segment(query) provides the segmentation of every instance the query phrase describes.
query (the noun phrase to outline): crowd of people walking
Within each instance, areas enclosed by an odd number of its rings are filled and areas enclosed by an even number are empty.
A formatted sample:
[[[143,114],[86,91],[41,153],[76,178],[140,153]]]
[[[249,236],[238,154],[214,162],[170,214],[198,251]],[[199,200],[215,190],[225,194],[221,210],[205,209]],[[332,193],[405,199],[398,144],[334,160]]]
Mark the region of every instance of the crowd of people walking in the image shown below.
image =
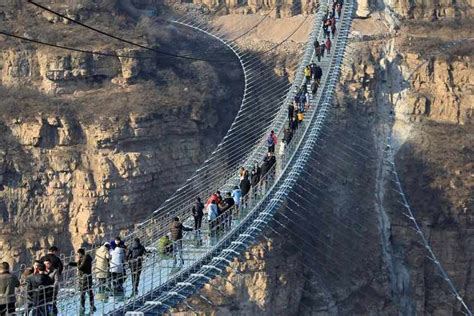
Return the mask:
[[[184,265],[183,245],[184,231],[195,231],[196,240],[201,240],[203,218],[206,218],[210,236],[216,236],[220,230],[228,229],[232,223],[233,216],[246,208],[250,200],[257,198],[261,191],[275,175],[277,161],[275,151],[279,142],[276,133],[272,130],[266,139],[267,152],[261,164],[257,163],[249,170],[241,166],[238,173],[239,183],[222,196],[220,190],[214,193],[203,203],[200,197],[197,197],[190,211],[194,220],[193,227],[186,227],[178,216],[170,222],[169,233],[160,239],[157,247],[160,254],[173,256],[173,266]],[[132,244],[129,248],[119,236],[114,239],[104,243],[96,249],[94,258],[82,248],[77,249],[76,259],[67,263],[68,267],[73,267],[80,296],[80,314],[85,314],[87,297],[89,302],[89,313],[97,311],[95,300],[106,301],[110,296],[117,297],[125,296],[124,283],[127,278],[127,270],[131,275],[132,295],[138,294],[144,259],[150,252],[143,246],[138,238],[134,239]],[[24,270],[20,278],[11,272],[10,265],[6,262],[0,262],[0,316],[14,314],[18,309],[25,311],[24,315],[42,316],[58,314],[58,295],[65,267],[59,256],[59,249],[53,246],[48,249],[47,254],[34,262],[32,266]],[[336,37],[336,21],[341,15],[343,0],[334,0],[331,11],[323,18],[323,29],[324,39],[314,41],[314,51],[316,60],[304,68],[304,82],[295,95],[293,102],[288,107],[288,123],[284,130],[279,155],[283,154],[286,146],[292,141],[295,132],[303,122],[305,113],[310,108],[311,100],[316,95],[321,84],[323,73],[320,63],[325,54],[331,54],[332,39]]]

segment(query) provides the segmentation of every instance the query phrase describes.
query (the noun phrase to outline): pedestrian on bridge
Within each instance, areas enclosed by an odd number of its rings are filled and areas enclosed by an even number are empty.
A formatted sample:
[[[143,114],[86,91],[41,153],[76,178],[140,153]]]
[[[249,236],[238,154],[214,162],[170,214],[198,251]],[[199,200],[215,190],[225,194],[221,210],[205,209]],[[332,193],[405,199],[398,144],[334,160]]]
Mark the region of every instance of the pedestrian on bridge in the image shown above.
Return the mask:
[[[324,57],[325,50],[326,48],[325,42],[323,39],[321,42],[320,48],[321,46],[321,57]]]
[[[305,106],[308,100],[307,99],[307,95],[306,97],[307,90],[306,88],[302,88],[301,90],[299,102],[299,112],[304,112],[305,108]],[[306,85],[303,86],[306,87]]]
[[[237,186],[235,186],[232,192],[232,196],[234,200],[235,204],[238,210],[240,208],[241,202],[241,196],[242,196],[240,188]]]
[[[314,80],[318,82],[318,86],[320,84],[320,80],[321,80],[323,74],[322,69],[320,66],[316,65],[314,73]]]
[[[290,122],[293,118],[294,112],[294,104],[290,104],[288,107],[288,119]]]
[[[259,183],[260,179],[260,177],[261,169],[258,164],[257,164],[252,168],[251,175],[251,185],[254,189],[256,192],[255,188],[256,189]]]
[[[114,296],[118,296],[120,297],[124,295],[124,291],[123,284],[125,281],[126,276],[125,263],[125,249],[121,243],[117,243],[116,247],[110,251],[110,268],[109,270],[111,274],[111,280],[113,292]]]
[[[43,262],[47,260],[51,262],[53,268],[57,270],[59,278],[62,274],[63,270],[63,264],[59,256],[59,248],[55,246],[51,246],[48,251],[48,253],[44,256],[40,258],[40,261]]]
[[[210,232],[210,233],[213,237],[217,231],[218,227],[217,228],[218,222],[217,224],[217,219],[219,216],[219,209],[216,203],[216,201],[212,201],[211,204],[208,205],[208,221]]]
[[[225,213],[232,207],[235,205],[235,202],[233,198],[232,197],[231,192],[227,192],[223,202],[224,206],[222,209],[222,213],[224,214]]]
[[[325,44],[325,45],[327,52],[328,56],[330,54],[330,50],[332,45],[332,43],[328,34]]]
[[[321,58],[324,54],[324,46],[320,45],[319,44],[316,40],[316,43],[318,43],[318,45],[319,46],[315,47],[315,54],[317,58],[317,61],[320,62],[321,60]]]
[[[309,65],[308,65],[304,68],[305,84],[305,85],[309,84],[311,79],[311,69]]]
[[[106,292],[109,287],[108,281],[109,279],[109,268],[111,256],[110,255],[110,245],[107,241],[103,245],[96,250],[95,257],[94,273],[98,284],[98,288],[97,299],[100,300],[104,300],[106,297]]]
[[[96,310],[94,303],[94,297],[92,279],[92,264],[93,260],[91,256],[85,252],[84,248],[79,248],[77,252],[77,262],[70,262],[68,266],[73,266],[77,267],[78,273],[79,286],[80,294],[80,313],[82,316],[85,312],[85,308],[86,294],[89,296],[90,310],[91,313],[95,312]]]
[[[335,18],[333,18],[333,22],[331,24],[331,30],[333,40],[335,38],[336,30],[336,25]]]
[[[43,262],[39,261],[35,261],[33,269],[33,274],[29,275],[26,280],[26,287],[28,298],[28,309],[32,315],[39,316],[45,316],[49,315],[52,310],[52,305],[53,295],[54,287],[53,289],[54,281],[46,274],[46,268]]]
[[[129,251],[127,255],[127,260],[130,267],[132,279],[132,292],[134,296],[138,293],[140,277],[142,271],[143,261],[144,256],[149,253],[141,243],[139,238],[135,238],[132,246]]]
[[[175,217],[172,223],[170,228],[171,234],[171,239],[173,243],[173,266],[177,266],[177,259],[179,258],[181,265],[184,265],[183,250],[183,246],[182,242],[183,236],[183,231],[192,231],[192,228],[185,227],[181,222],[179,217]],[[216,204],[216,201],[212,201],[211,204]]]
[[[290,128],[293,132],[293,134],[295,133],[298,128],[298,121],[297,116],[298,112],[296,109],[295,114],[295,116],[291,122],[290,123]]]
[[[313,44],[315,50],[320,46],[319,41],[318,42],[317,38]]]
[[[6,315],[15,313],[15,306],[16,300],[15,293],[15,289],[19,287],[20,283],[18,279],[15,275],[10,273],[10,265],[6,262],[2,262],[0,265],[0,315]]]
[[[286,128],[285,127],[284,133],[283,142],[287,145],[291,142],[293,135],[292,131],[290,130],[292,129]]]
[[[192,213],[194,220],[194,228],[197,232],[198,231],[201,229],[202,221],[204,214],[203,209],[204,211],[204,205],[201,201],[200,197],[197,197],[196,200],[195,204],[192,209]]]
[[[267,138],[267,143],[268,151],[270,152],[274,152],[275,150],[275,146],[277,143],[277,137],[273,130],[272,130]],[[303,94],[302,94],[303,96],[305,95]]]
[[[59,291],[59,272],[52,265],[52,261],[51,263],[50,259],[46,259],[43,263],[44,263],[46,270],[47,275],[54,281],[54,287],[52,305],[52,315],[58,315],[57,302],[57,295]]]
[[[246,196],[250,190],[251,184],[249,177],[248,171],[246,170],[244,174],[244,176],[241,180],[239,184],[239,186],[241,190],[242,196]]]

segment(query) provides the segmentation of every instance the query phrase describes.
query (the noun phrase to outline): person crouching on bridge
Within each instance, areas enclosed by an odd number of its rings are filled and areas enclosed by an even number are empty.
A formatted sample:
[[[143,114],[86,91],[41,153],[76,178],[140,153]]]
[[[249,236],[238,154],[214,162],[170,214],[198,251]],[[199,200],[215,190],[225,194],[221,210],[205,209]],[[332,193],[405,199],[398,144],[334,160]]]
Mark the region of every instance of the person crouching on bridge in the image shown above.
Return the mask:
[[[85,309],[86,293],[87,293],[89,297],[90,309],[90,314],[96,311],[94,303],[94,297],[92,279],[92,266],[93,258],[88,254],[86,254],[84,248],[79,248],[77,252],[77,262],[70,262],[68,266],[73,266],[77,267],[78,271],[78,275],[80,296],[80,315],[83,315],[85,313]]]
[[[177,264],[177,260],[178,256],[181,264],[182,265],[184,265],[183,250],[182,240],[183,238],[183,231],[192,231],[192,228],[185,227],[180,221],[179,217],[175,217],[172,223],[170,228],[171,234],[171,239],[173,243],[173,266],[174,268]],[[214,201],[210,203],[217,203]]]

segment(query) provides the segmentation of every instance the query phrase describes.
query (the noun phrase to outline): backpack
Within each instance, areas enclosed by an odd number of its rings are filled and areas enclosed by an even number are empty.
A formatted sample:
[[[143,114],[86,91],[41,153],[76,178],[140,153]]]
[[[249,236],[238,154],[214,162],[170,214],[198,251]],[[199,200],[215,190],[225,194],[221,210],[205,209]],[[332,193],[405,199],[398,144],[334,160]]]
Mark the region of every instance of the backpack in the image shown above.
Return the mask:
[[[158,250],[160,254],[168,254],[172,252],[172,241],[164,236],[158,240]]]

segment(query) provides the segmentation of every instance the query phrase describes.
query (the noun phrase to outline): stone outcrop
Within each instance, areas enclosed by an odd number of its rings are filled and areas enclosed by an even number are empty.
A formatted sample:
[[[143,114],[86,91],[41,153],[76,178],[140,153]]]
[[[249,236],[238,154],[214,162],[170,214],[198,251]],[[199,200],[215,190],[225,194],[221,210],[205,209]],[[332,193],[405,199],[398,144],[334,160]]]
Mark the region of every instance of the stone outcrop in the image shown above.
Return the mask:
[[[118,58],[113,57],[63,51],[52,51],[47,49],[27,50],[20,50],[11,48],[3,51],[2,84],[8,87],[34,86],[48,94],[57,95],[89,90],[107,82],[120,83],[128,83],[140,76],[145,76],[156,71],[156,66],[152,59],[140,58],[150,56],[142,50],[132,49],[123,49],[103,52],[120,56]]]

